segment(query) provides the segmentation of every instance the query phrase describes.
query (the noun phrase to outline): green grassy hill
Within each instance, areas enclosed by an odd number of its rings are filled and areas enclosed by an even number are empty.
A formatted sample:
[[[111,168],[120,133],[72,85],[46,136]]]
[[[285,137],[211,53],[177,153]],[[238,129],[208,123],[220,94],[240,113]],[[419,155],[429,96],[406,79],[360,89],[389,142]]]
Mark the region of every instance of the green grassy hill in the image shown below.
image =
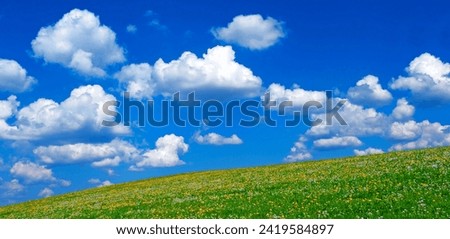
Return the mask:
[[[230,170],[193,173],[145,180],[82,191],[0,208],[0,218],[450,218],[450,147],[439,148],[330,160]]]

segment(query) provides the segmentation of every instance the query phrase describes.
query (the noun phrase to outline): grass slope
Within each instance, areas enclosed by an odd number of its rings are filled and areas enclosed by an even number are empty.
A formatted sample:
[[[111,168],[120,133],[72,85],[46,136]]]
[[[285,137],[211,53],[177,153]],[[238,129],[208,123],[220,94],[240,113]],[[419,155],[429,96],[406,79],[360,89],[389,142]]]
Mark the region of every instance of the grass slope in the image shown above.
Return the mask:
[[[82,191],[0,208],[0,218],[450,218],[450,147],[410,151],[341,159],[298,163],[252,168],[194,173],[145,180]]]

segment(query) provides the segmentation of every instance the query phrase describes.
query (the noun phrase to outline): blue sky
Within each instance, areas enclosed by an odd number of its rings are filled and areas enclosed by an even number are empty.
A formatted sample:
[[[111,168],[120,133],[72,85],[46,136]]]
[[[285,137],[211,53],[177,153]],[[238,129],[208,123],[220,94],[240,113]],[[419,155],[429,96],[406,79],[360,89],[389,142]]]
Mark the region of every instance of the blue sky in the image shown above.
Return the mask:
[[[450,76],[450,15],[446,1],[270,1],[119,1],[44,1],[39,2],[19,1],[3,1],[0,7],[0,163],[0,205],[9,204],[94,187],[140,179],[193,171],[244,167],[376,153],[399,150],[450,145]],[[142,101],[152,99],[157,103],[176,92],[197,92],[203,101],[216,98],[224,103],[231,99],[259,101],[266,91],[276,100],[293,102],[295,110],[311,99],[324,103],[326,89],[334,91],[334,101],[347,100],[339,112],[349,126],[331,125],[284,127],[270,127],[262,123],[255,127],[196,126],[137,127],[135,114],[132,126],[103,127],[100,122],[108,117],[101,110],[103,103],[110,100],[121,101],[124,90],[130,92],[132,99]],[[317,110],[313,116],[323,118],[324,111]]]

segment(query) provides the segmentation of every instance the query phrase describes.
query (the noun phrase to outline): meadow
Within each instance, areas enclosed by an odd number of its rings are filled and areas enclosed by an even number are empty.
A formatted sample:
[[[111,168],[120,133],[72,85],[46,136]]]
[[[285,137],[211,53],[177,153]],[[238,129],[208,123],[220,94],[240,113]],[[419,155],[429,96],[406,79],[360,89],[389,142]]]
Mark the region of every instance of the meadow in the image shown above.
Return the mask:
[[[8,206],[0,207],[0,218],[446,218],[450,218],[450,147],[388,153],[384,154],[305,162],[229,170],[200,172],[156,178],[86,190]]]

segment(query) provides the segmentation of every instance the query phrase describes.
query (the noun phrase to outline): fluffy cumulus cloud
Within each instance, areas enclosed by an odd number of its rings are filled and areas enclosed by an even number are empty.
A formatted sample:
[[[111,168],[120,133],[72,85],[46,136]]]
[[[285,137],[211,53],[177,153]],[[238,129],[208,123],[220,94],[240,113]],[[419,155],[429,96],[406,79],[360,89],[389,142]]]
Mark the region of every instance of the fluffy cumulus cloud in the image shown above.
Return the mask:
[[[159,138],[155,143],[156,147],[150,150],[140,149],[123,140],[115,139],[108,143],[102,143],[94,144],[82,143],[59,145],[41,146],[33,150],[35,155],[39,158],[41,162],[48,164],[62,164],[85,163],[89,163],[94,167],[113,167],[117,166],[121,163],[129,163],[133,164],[129,169],[133,171],[140,171],[147,167],[170,167],[185,164],[179,157],[188,151],[189,146],[184,141],[184,137],[170,134]],[[107,170],[110,175],[115,173],[111,170]]]
[[[432,123],[427,120],[424,121],[419,123],[413,121],[409,121],[403,124],[397,126],[396,136],[400,138],[405,138],[411,140],[411,141],[396,144],[389,149],[391,150],[404,150],[422,148],[442,146],[446,146],[450,145],[450,125],[442,125],[439,123]]]
[[[371,108],[365,108],[362,106],[346,102],[339,110],[338,112],[347,125],[342,125],[333,118],[332,124],[328,125],[326,123],[326,116],[324,112],[313,116],[323,120],[322,124],[310,128],[306,133],[309,137],[322,137],[339,135],[344,136],[361,136],[384,135],[385,131],[389,124],[390,120],[388,116]],[[334,101],[333,106],[337,103]]]
[[[26,186],[22,185],[18,179],[12,179],[11,181],[0,184],[0,188],[2,192],[2,194],[1,195],[6,197],[13,196],[23,191],[24,191],[25,187]]]
[[[410,105],[404,98],[397,100],[397,105],[393,110],[391,114],[387,115],[372,108],[368,108],[348,102],[346,102],[338,112],[347,125],[342,125],[334,120],[332,124],[328,125],[324,122],[326,117],[323,112],[314,116],[323,120],[323,123],[312,127],[304,134],[310,138],[320,138],[339,135],[342,136],[354,136],[358,137],[375,136],[397,140],[403,140],[412,139],[420,134],[418,127],[410,121],[413,115],[415,110],[414,106]]]
[[[67,141],[70,134],[72,138],[92,136],[92,134],[111,135],[122,135],[128,133],[129,129],[120,125],[113,127],[106,127],[102,125],[103,120],[112,121],[113,117],[106,115],[103,111],[103,104],[108,101],[115,101],[115,97],[106,93],[100,85],[87,85],[74,89],[71,93],[70,97],[60,103],[47,99],[42,98],[19,110],[14,114],[16,121],[11,125],[6,122],[6,119],[12,116],[10,112],[15,112],[18,104],[13,96],[6,101],[0,101],[0,107],[9,108],[9,112],[0,117],[0,138],[14,140],[37,140],[45,138],[63,138]]]
[[[190,147],[184,142],[184,138],[181,136],[177,136],[173,134],[169,134],[159,138],[155,143],[156,147],[155,149],[149,150],[144,153],[143,154],[140,160],[136,162],[136,164],[130,167],[130,170],[138,171],[145,167],[169,167],[186,164],[178,157],[187,152]]]
[[[362,145],[362,143],[357,137],[351,136],[345,136],[343,137],[335,137],[315,140],[313,143],[315,148],[322,149],[332,149],[348,147],[356,147]]]
[[[415,109],[405,98],[398,99],[394,108],[390,114],[380,112],[370,106],[382,105],[383,99],[386,103],[392,100],[392,96],[379,85],[378,80],[372,76],[367,76],[348,91],[349,100],[334,97],[332,108],[338,101],[347,100],[337,112],[346,123],[342,125],[335,117],[330,124],[326,124],[326,111],[313,111],[310,118],[321,119],[323,123],[311,127],[292,148],[290,153],[284,160],[288,162],[297,161],[312,158],[310,151],[306,145],[310,141],[315,150],[326,150],[344,147],[351,147],[355,148],[362,145],[361,137],[376,137],[394,142],[390,150],[402,150],[450,145],[450,126],[441,124],[437,122],[433,123],[428,121],[417,122],[413,120]],[[324,92],[307,91],[300,88],[288,89],[278,84],[272,84],[268,89],[272,100],[284,101],[288,100],[293,101],[294,105],[300,106],[310,99],[323,103],[326,99]],[[420,58],[429,58],[431,55],[423,55],[410,64],[410,72],[428,71],[427,69],[430,65],[419,66]],[[363,155],[383,152],[382,149],[368,148],[364,150],[353,149],[356,155]],[[360,87],[364,87],[365,93],[371,100],[364,102],[356,100],[362,92]],[[443,72],[446,65],[442,62],[439,73],[429,73],[435,78]],[[434,65],[438,64],[433,60],[428,60]],[[375,95],[385,95],[386,97],[375,97]]]
[[[312,154],[309,152],[305,143],[307,140],[305,137],[301,136],[291,149],[290,152],[290,154],[286,157],[284,159],[285,162],[297,162],[312,159]]]
[[[152,78],[153,67],[147,63],[143,63],[141,64],[132,64],[122,67],[121,71],[115,74],[115,78],[118,79],[120,84],[125,86],[126,91],[129,92],[131,97],[138,99],[150,99],[156,94],[155,89],[157,85],[157,81]]]
[[[389,116],[372,108],[365,108],[361,106],[346,102],[339,112],[343,119],[346,121],[347,125],[341,125],[336,122],[330,125],[324,123],[310,128],[295,145],[287,158],[294,162],[296,154],[300,160],[306,155],[306,158],[311,157],[308,148],[305,146],[307,141],[313,141],[314,148],[318,150],[326,150],[343,147],[357,147],[363,144],[357,137],[366,137],[370,136],[392,141],[395,143],[389,150],[399,150],[423,148],[450,145],[450,125],[442,125],[438,122],[432,123],[427,120],[421,122],[417,122],[411,119],[414,113],[415,108],[402,98],[397,101],[397,105]],[[354,149],[355,155],[362,155],[378,153],[383,153],[381,149],[368,148],[364,150]],[[315,115],[322,119],[325,119],[324,113]]]
[[[30,89],[37,81],[33,77],[28,75],[26,70],[20,65],[16,61],[12,60],[2,59],[0,57],[0,91],[6,91],[19,93]]]
[[[424,53],[413,60],[406,69],[408,76],[404,77],[402,76],[393,81],[391,85],[391,89],[405,90],[409,90],[417,101],[426,101],[442,103],[447,103],[450,99],[450,64],[442,61],[438,58],[428,53]]]
[[[397,100],[397,104],[393,111],[391,115],[394,119],[400,121],[404,121],[409,119],[413,116],[415,111],[415,107],[409,104],[407,100],[404,98],[400,98],[402,99]]]
[[[326,98],[326,93],[322,91],[312,91],[303,89],[296,85],[293,86],[292,89],[288,89],[284,86],[276,83],[273,83],[267,88],[266,95],[262,96],[261,99],[263,101],[267,94],[270,94],[270,101],[276,101],[278,106],[282,101],[289,101],[293,103],[293,107],[300,108],[306,103],[310,101],[315,101],[320,103],[324,105]]]
[[[288,89],[284,86],[273,82],[267,89],[266,95],[262,96],[260,100],[264,100],[268,92],[270,95],[270,100],[277,102],[276,106],[278,106],[283,102],[289,101],[292,102],[294,108],[300,108],[311,101],[317,102],[322,105],[322,109],[310,108],[310,118],[322,120],[322,123],[312,127],[304,134],[308,138],[314,138],[340,135],[343,136],[359,136],[384,135],[385,129],[392,120],[393,117],[380,112],[373,108],[360,105],[352,102],[344,98],[333,98],[330,102],[327,102],[327,97],[325,91],[319,91],[305,90],[294,84],[293,89]],[[408,104],[406,100],[403,99],[398,102],[397,110],[392,114],[399,118],[406,119],[414,114],[414,107]],[[342,102],[343,104],[338,110],[338,115],[342,117],[346,124],[342,125],[341,122],[338,122],[336,117],[332,117],[332,121],[330,125],[326,125],[326,116],[325,107],[327,103],[331,104],[331,108]],[[365,78],[368,82],[372,81]],[[274,110],[279,108],[273,107]],[[388,93],[391,99],[392,96]]]
[[[93,178],[88,180],[89,183],[92,184],[96,185],[97,187],[101,187],[113,185],[113,183],[112,182],[108,180],[102,181],[101,180],[96,178]]]
[[[0,123],[2,119],[3,120],[7,119],[12,116],[17,112],[17,107],[21,104],[17,101],[17,97],[15,96],[11,96],[6,99],[8,100],[0,100]]]
[[[205,135],[201,135],[198,133],[194,134],[194,139],[197,143],[201,144],[222,145],[234,145],[241,144],[244,142],[235,134],[231,135],[230,137],[226,137],[216,133],[210,133]]]
[[[389,132],[389,136],[391,139],[400,140],[410,140],[415,139],[421,135],[422,133],[422,129],[421,125],[416,122],[412,120],[403,123],[399,122],[394,122],[390,125]]]
[[[150,98],[155,95],[163,95],[168,96],[176,92],[194,92],[199,95],[203,95],[219,97],[235,96],[236,97],[253,97],[260,94],[262,82],[260,78],[254,75],[250,69],[240,64],[235,61],[235,53],[230,46],[217,46],[210,49],[200,58],[191,52],[184,52],[179,59],[171,61],[167,63],[160,59],[155,63],[153,67],[146,63],[140,64],[132,64],[124,67],[115,76],[126,88],[130,93],[132,98]]]
[[[235,44],[254,50],[259,50],[267,48],[277,43],[281,38],[285,37],[285,32],[283,28],[283,23],[273,18],[269,17],[265,19],[259,14],[253,15],[241,15],[234,17],[232,22],[229,23],[227,27],[222,27],[213,29],[212,32],[216,39],[229,43]]]
[[[292,162],[305,160],[313,158],[311,152],[306,145],[308,141],[312,142],[315,150],[327,150],[345,147],[357,147],[363,144],[359,137],[375,136],[384,137],[387,135],[386,129],[391,124],[393,117],[380,112],[373,108],[368,108],[351,102],[347,99],[338,98],[334,98],[329,102],[332,108],[340,102],[344,105],[337,111],[346,124],[342,124],[333,116],[331,124],[327,124],[325,110],[316,110],[310,111],[310,119],[322,119],[322,123],[314,126],[307,130],[303,136],[294,144],[289,155],[283,160],[287,162]],[[287,89],[283,86],[278,84],[273,84],[267,89],[271,96],[271,100],[275,100],[279,103],[283,101],[292,101],[294,106],[298,108],[307,102],[312,100],[321,103],[324,107],[327,102],[325,91],[308,91],[296,86],[292,89]],[[398,115],[407,115],[405,112]]]
[[[138,158],[140,151],[128,142],[116,139],[108,143],[94,144],[81,143],[61,145],[59,146],[54,145],[50,146],[40,146],[33,151],[40,159],[43,162],[48,164],[57,163],[75,163],[92,162],[92,166],[97,167],[107,167],[118,166],[120,162],[127,161]]]
[[[46,197],[50,197],[50,196],[54,195],[53,189],[52,191],[50,188],[45,188],[43,189],[39,192],[38,196],[46,198]]]
[[[302,152],[309,152],[304,146],[306,141],[313,141],[314,149],[323,150],[334,148],[338,145],[346,145],[351,148],[363,144],[357,137],[365,137],[372,136],[393,141],[394,145],[388,150],[401,150],[450,145],[450,140],[449,126],[427,121],[417,122],[413,120],[415,109],[405,98],[398,99],[396,105],[391,114],[384,114],[369,106],[378,106],[388,102],[392,99],[390,93],[383,89],[374,76],[368,76],[358,82],[355,87],[349,89],[347,95],[350,99],[339,110],[339,115],[343,118],[347,125],[341,125],[335,119],[331,125],[323,123],[307,130],[304,136],[305,140],[299,143],[302,147],[292,149]],[[401,77],[393,82],[391,88],[400,89],[400,85],[407,86],[414,94],[423,91],[431,91],[424,94],[424,99],[430,100],[429,94],[434,94],[435,99],[445,99],[444,93],[439,91],[448,89],[447,83],[450,65],[429,54],[425,53],[413,60],[407,70],[410,75],[409,77]],[[356,155],[378,153],[378,149],[369,148],[365,150],[354,149]],[[325,120],[325,112],[313,112],[313,116]],[[278,92],[285,92],[280,86]],[[306,95],[299,91],[296,95]],[[334,104],[340,99],[335,97]],[[366,100],[359,96],[367,96]],[[435,95],[436,91],[440,94]],[[291,96],[286,98],[295,98]]]
[[[21,178],[25,180],[27,182],[35,182],[54,181],[55,179],[53,176],[52,170],[40,165],[30,162],[16,162],[10,170],[10,173],[15,177]]]
[[[41,28],[37,36],[32,42],[32,46],[35,56],[43,58],[46,62],[57,63],[74,70],[85,75],[99,77],[106,75],[104,68],[109,65],[125,61],[124,52],[122,48],[116,44],[116,34],[109,28],[101,24],[99,18],[92,13],[86,10],[74,9],[63,16],[55,25]]]
[[[390,92],[383,88],[379,83],[379,79],[372,75],[367,75],[356,83],[356,86],[352,87],[348,90],[347,95],[348,99],[353,103],[369,106],[381,106],[389,104],[393,98]]]
[[[370,147],[368,148],[363,150],[359,150],[355,149],[354,152],[355,155],[360,156],[366,155],[379,154],[384,153],[384,151],[380,149]]]
[[[106,180],[102,182],[96,187],[101,187],[110,186],[114,184],[115,183],[110,182],[112,181]]]

